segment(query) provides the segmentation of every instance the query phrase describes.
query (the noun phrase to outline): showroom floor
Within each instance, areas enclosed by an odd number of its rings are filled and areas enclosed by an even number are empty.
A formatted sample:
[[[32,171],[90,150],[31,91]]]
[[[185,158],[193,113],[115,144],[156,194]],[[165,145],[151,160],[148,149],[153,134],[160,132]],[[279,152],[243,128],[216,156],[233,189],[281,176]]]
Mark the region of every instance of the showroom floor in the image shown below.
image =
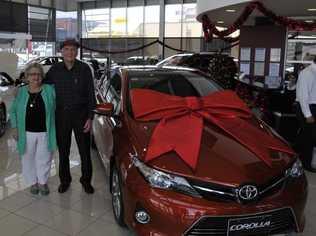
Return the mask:
[[[93,165],[94,173],[93,182],[96,192],[92,195],[88,195],[83,191],[79,182],[80,174],[80,164],[77,150],[74,144],[71,153],[71,169],[73,180],[70,190],[62,195],[57,192],[59,181],[56,171],[57,155],[54,158],[49,185],[51,192],[48,196],[35,196],[29,193],[29,188],[24,185],[21,175],[21,164],[15,148],[15,142],[11,135],[9,127],[6,134],[0,138],[0,225],[1,235],[20,236],[18,235],[31,236],[62,236],[67,235],[90,236],[110,235],[113,236],[120,235],[125,236],[134,234],[129,231],[121,228],[116,225],[112,214],[111,199],[105,179],[105,174],[96,153],[92,152]],[[316,216],[316,196],[316,174],[306,173],[309,181],[309,197],[306,212],[307,224],[303,236],[312,236],[316,235],[316,225],[314,224]],[[12,93],[11,89],[5,91],[0,87],[1,96],[9,106],[12,99]]]

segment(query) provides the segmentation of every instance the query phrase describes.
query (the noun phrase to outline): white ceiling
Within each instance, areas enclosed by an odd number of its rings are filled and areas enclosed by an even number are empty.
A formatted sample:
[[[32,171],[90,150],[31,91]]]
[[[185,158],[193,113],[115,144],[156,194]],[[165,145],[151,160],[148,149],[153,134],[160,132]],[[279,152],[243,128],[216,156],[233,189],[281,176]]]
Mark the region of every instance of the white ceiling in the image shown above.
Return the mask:
[[[292,17],[297,17],[301,19],[316,19],[316,12],[307,11],[307,9],[312,8],[316,9],[316,0],[260,0],[265,6],[267,8],[271,10],[278,15]],[[206,13],[209,17],[211,21],[215,22],[220,21],[224,21],[224,24],[216,24],[219,26],[224,26],[231,25],[240,15],[245,7],[249,2],[237,4],[224,7],[212,10],[207,10],[207,8],[205,12],[200,12],[197,17],[199,21],[202,15]],[[256,9],[251,15],[249,23],[257,16],[262,16]],[[237,11],[232,13],[224,11],[227,9],[234,9]],[[207,0],[210,5],[209,9],[211,9],[212,1],[222,1],[220,0]]]

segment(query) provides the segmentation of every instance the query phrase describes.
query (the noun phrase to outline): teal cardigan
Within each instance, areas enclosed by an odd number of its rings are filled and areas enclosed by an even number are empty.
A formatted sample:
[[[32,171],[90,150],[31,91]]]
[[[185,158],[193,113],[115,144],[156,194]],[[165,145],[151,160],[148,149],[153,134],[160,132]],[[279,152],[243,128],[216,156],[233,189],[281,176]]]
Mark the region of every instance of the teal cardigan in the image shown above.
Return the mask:
[[[23,155],[25,151],[26,139],[26,129],[25,127],[26,109],[29,98],[29,95],[27,86],[23,86],[18,89],[18,93],[11,106],[10,111],[10,122],[12,128],[17,128],[18,132],[18,137],[17,148],[20,155]],[[55,120],[55,110],[56,106],[55,99],[56,99],[55,90],[51,85],[43,84],[42,89],[41,95],[45,105],[46,117],[46,126],[48,137],[48,150],[53,151],[57,149],[56,135]]]

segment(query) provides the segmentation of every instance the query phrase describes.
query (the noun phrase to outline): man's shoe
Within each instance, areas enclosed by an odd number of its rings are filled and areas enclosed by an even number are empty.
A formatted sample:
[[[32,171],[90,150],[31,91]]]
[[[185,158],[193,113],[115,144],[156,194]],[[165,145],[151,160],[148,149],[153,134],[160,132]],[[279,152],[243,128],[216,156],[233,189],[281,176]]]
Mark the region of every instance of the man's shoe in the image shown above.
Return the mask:
[[[71,184],[65,184],[63,183],[59,185],[58,190],[59,193],[63,193],[67,191],[70,185]]]
[[[309,167],[305,169],[308,171],[311,172],[316,173],[316,168]]]
[[[49,194],[50,192],[50,191],[47,184],[41,185],[40,183],[39,187],[39,191],[41,195],[45,196]]]
[[[85,192],[89,194],[93,194],[94,193],[94,189],[92,185],[89,183],[82,183],[82,185],[84,189]]]
[[[39,192],[39,188],[37,183],[33,185],[30,187],[30,192],[35,195],[37,195]]]

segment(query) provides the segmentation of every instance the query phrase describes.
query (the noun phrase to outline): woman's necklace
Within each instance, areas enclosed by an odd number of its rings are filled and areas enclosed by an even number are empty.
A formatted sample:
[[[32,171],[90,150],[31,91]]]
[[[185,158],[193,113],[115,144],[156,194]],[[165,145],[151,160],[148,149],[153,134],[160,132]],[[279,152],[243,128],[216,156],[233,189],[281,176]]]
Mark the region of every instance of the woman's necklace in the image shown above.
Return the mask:
[[[39,92],[35,94],[33,98],[30,97],[30,101],[29,106],[32,108],[35,106],[37,98],[40,93],[41,92]]]
[[[29,88],[30,99],[29,106],[31,108],[33,108],[35,105],[38,97],[41,92],[41,88],[35,89],[33,91],[35,90],[37,92],[31,93],[31,89]],[[34,95],[32,98],[32,94]]]

